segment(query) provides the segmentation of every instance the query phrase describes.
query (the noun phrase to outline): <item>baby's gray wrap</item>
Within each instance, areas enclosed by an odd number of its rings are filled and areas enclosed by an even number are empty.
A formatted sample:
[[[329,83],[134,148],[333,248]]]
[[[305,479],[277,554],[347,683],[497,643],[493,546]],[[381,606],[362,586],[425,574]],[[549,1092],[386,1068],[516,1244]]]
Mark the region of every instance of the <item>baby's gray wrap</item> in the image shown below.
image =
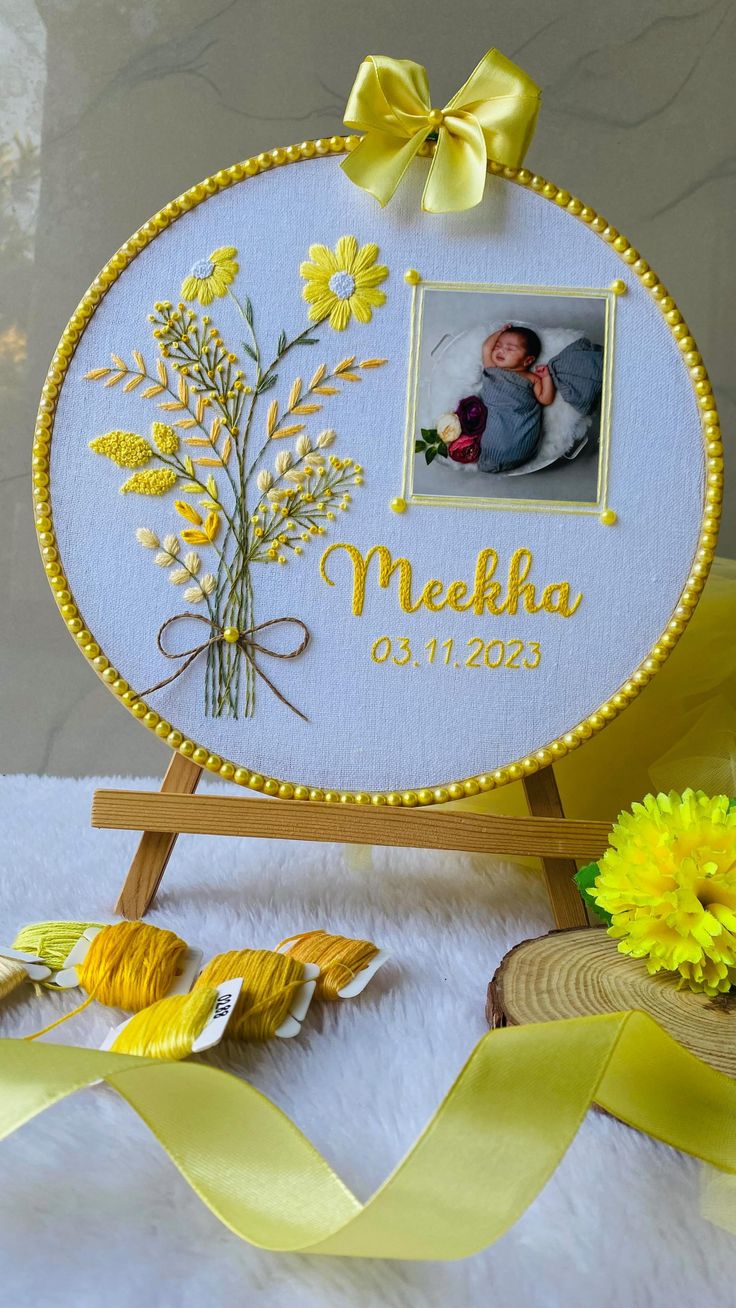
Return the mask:
[[[494,368],[484,370],[480,394],[488,409],[488,418],[481,442],[479,468],[486,472],[502,472],[516,467],[531,459],[537,448],[541,434],[541,407],[534,394],[532,383],[512,370]]]
[[[584,416],[592,414],[601,393],[603,365],[603,348],[582,336],[567,346],[549,362],[549,370],[556,387],[563,399]]]

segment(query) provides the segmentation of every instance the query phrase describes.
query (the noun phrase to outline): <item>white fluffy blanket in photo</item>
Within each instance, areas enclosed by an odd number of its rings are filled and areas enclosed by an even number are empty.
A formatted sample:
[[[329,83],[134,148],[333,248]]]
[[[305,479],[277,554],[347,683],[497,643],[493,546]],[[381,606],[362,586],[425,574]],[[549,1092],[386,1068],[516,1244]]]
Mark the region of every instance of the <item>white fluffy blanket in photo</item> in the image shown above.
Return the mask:
[[[442,344],[433,357],[430,390],[433,421],[448,412],[454,412],[462,399],[477,392],[482,376],[481,358],[482,344],[490,331],[503,324],[491,324],[468,329]],[[580,450],[584,444],[583,439],[591,424],[591,418],[581,414],[557,392],[552,404],[543,410],[541,440],[535,456],[522,466],[506,474],[516,476],[534,472]],[[536,328],[542,348],[537,364],[547,363],[581,335],[580,330],[567,328]],[[461,465],[471,474],[477,471],[477,464]]]
[[[461,1262],[445,1264],[359,1260],[265,1253],[238,1240],[202,1205],[141,1121],[110,1089],[97,1085],[50,1109],[0,1144],[0,1288],[3,1304],[71,1308],[235,1308],[256,1303],[267,1308],[586,1308],[678,1308],[686,1303],[731,1308],[736,1280],[736,1240],[698,1215],[698,1164],[601,1114],[590,1113],[558,1170],[524,1216],[494,1247]],[[423,1128],[484,1029],[486,983],[507,948],[552,926],[542,884],[535,872],[490,858],[458,854],[200,837],[180,837],[149,920],[175,930],[210,955],[230,948],[273,945],[292,932],[317,927],[374,939],[394,955],[358,1000],[312,1009],[300,1037],[263,1046],[233,1046],[209,1058],[247,1078],[287,1112],[361,1199],[383,1181]],[[112,906],[136,841],[135,834],[90,830],[91,791],[101,783],[151,788],[157,783],[10,777],[0,783],[2,908],[0,939],[7,940],[22,923],[52,918],[113,920]],[[72,1000],[28,997],[6,1001],[0,1011],[0,1033],[17,1037],[47,1022]],[[98,1044],[115,1014],[94,1005],[45,1038],[63,1043]]]

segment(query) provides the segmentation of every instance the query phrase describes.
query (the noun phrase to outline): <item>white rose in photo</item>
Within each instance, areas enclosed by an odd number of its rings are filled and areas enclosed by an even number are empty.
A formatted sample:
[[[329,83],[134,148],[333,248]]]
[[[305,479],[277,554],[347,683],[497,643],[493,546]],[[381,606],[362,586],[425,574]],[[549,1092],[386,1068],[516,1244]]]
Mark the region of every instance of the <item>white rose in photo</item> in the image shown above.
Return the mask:
[[[437,423],[437,430],[438,436],[447,446],[461,435],[461,425],[459,419],[455,413],[445,413],[438,418]]]

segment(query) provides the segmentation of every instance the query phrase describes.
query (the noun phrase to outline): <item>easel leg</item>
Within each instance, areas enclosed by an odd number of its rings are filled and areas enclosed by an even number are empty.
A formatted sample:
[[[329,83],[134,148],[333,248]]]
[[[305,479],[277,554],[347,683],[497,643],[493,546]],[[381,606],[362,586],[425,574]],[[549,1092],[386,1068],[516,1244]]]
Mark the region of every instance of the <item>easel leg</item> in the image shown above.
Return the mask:
[[[587,926],[588,922],[583,902],[573,881],[577,868],[573,859],[543,857],[541,861],[544,876],[553,911],[556,927],[561,928]],[[530,812],[533,816],[563,818],[564,814],[555,776],[552,766],[547,766],[538,772],[525,777],[522,782]]]
[[[116,907],[116,912],[129,919],[139,919],[145,915],[155,895],[177,838],[177,832],[162,832],[144,831],[122,888]],[[191,795],[196,789],[202,770],[198,765],[182,755],[175,753],[170,761],[160,791]]]

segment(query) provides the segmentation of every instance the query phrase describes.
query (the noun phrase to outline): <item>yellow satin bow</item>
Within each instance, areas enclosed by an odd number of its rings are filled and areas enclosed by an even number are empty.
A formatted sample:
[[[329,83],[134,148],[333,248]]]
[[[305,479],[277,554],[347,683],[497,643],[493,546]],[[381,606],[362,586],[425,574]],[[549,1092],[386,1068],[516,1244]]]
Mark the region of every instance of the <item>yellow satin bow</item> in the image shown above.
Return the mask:
[[[525,72],[493,48],[488,51],[464,85],[442,110],[431,107],[426,69],[416,62],[369,55],[361,64],[346,107],[344,122],[350,128],[366,134],[342,165],[348,177],[385,205],[391,198],[409,164],[430,134],[437,132],[437,143],[422,198],[422,210],[447,213],[476,206],[483,197],[488,159],[516,168],[521,164],[534,132],[541,91]]]

